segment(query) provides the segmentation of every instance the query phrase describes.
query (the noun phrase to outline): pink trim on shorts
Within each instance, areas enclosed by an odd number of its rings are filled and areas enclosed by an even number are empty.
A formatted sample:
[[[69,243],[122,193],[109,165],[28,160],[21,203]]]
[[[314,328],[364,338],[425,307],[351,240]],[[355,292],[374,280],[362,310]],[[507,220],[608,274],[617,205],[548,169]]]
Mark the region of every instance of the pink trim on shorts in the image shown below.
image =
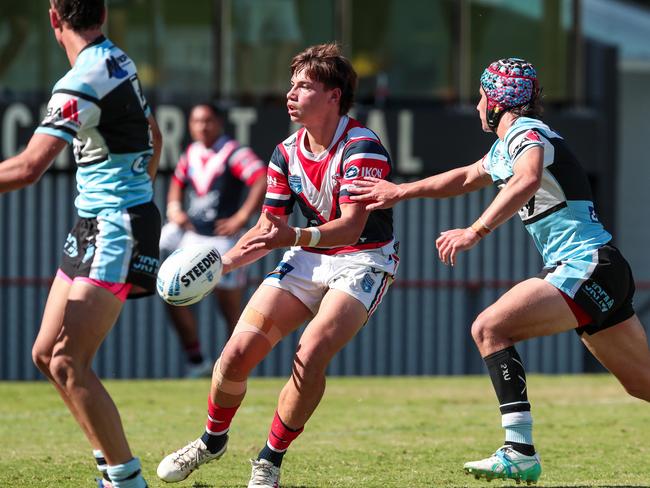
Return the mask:
[[[132,287],[132,284],[128,283],[116,283],[85,277],[75,277],[74,281],[80,281],[99,287],[106,289],[122,302],[125,302],[127,298]]]
[[[56,278],[57,277],[65,281],[70,284],[71,284],[73,280],[66,274],[60,269],[58,269],[56,274]]]

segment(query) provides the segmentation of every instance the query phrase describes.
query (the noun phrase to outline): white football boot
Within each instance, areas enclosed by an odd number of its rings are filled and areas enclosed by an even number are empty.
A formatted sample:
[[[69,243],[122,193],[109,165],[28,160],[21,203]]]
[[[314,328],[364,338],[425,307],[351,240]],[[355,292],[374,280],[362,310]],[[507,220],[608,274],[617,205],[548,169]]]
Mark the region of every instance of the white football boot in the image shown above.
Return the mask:
[[[248,488],[279,488],[280,472],[280,468],[277,467],[270,462],[264,459],[256,460],[251,459],[250,461],[252,466],[251,478],[248,485]]]
[[[157,474],[159,478],[166,482],[176,482],[184,480],[195,470],[205,463],[218,459],[226,452],[227,446],[227,440],[221,450],[214,454],[209,451],[200,437],[184,447],[165,457],[160,463],[157,469]]]
[[[477,479],[484,478],[488,481],[495,479],[514,479],[518,484],[523,481],[530,485],[537,482],[541,474],[541,463],[538,453],[532,456],[528,456],[518,452],[508,445],[504,445],[495,452],[491,457],[477,461],[465,463],[464,468],[466,474],[471,474]]]

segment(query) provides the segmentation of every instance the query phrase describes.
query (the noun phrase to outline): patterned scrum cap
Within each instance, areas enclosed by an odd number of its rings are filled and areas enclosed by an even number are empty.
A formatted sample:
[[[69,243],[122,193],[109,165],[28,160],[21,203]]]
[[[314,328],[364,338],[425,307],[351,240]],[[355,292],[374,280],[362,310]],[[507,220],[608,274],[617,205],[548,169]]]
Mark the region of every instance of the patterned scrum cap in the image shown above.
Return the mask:
[[[533,65],[521,58],[505,58],[491,63],[484,71],[480,79],[480,83],[486,94],[488,101],[487,111],[496,110],[501,111],[527,104],[534,96],[538,90],[537,74]]]

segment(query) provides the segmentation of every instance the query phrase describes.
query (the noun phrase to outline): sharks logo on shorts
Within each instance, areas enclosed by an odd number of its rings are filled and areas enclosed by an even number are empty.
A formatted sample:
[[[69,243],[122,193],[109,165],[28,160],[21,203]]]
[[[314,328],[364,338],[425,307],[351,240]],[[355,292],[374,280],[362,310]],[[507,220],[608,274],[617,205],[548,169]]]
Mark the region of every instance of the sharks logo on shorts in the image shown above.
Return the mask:
[[[302,182],[300,176],[294,175],[289,175],[288,178],[289,185],[292,191],[297,194],[299,194],[303,191]]]

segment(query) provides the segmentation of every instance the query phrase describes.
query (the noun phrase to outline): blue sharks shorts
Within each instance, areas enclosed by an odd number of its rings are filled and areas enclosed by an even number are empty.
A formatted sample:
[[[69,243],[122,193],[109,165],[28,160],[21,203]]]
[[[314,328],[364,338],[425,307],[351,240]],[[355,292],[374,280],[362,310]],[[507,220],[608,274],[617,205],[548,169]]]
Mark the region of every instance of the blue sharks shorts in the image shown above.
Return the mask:
[[[155,290],[157,272],[159,265],[159,243],[161,224],[160,214],[154,203],[150,202],[125,209],[106,209],[94,218],[80,218],[67,236],[60,268],[69,278],[84,277],[114,283],[129,283],[141,288],[134,289],[129,298],[151,295]]]
[[[634,279],[629,265],[618,249],[611,245],[607,244],[594,251],[581,260],[572,260],[559,263],[557,266],[546,268],[537,276],[548,282],[567,295],[592,319],[591,323],[579,327],[575,330],[580,334],[584,332],[591,334],[615,325],[631,317],[635,314],[633,306],[633,298],[635,290]]]

